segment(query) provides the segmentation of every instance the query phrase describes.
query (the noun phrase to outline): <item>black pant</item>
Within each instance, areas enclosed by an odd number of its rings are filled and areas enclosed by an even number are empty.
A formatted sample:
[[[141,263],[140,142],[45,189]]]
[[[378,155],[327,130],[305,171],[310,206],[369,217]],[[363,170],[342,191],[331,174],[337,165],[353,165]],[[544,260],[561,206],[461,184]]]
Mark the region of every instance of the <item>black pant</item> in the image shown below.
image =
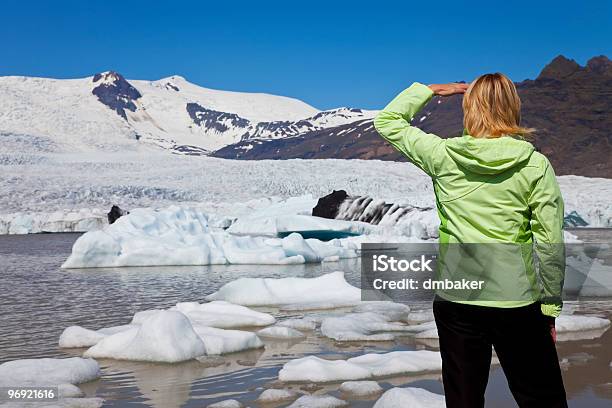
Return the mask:
[[[551,336],[548,321],[541,313],[539,303],[517,308],[494,308],[454,303],[437,298],[434,302],[433,309],[438,332],[443,366],[443,382],[447,407],[475,408],[484,407],[484,396],[489,374],[493,345],[507,379],[511,391],[520,408],[533,407],[542,408],[567,407],[566,396],[555,346]]]

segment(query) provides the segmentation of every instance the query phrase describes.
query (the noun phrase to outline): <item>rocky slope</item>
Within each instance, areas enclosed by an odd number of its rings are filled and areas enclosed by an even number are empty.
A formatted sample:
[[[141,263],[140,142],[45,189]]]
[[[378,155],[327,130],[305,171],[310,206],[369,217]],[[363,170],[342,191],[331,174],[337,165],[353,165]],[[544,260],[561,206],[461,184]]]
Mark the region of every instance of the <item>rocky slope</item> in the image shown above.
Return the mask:
[[[560,55],[546,66],[535,80],[527,80],[516,84],[523,102],[523,124],[537,129],[534,141],[537,149],[547,155],[553,164],[558,174],[571,174],[595,177],[612,177],[612,91],[612,62],[605,55],[590,59],[585,67]],[[405,160],[379,137],[369,119],[330,128],[310,132],[294,137],[272,140],[243,140],[236,144],[224,147],[213,154],[218,157],[241,159],[335,158],[348,158],[394,160]],[[456,136],[462,133],[462,112],[460,95],[447,98],[434,97],[430,102],[413,120],[413,125],[446,138]]]

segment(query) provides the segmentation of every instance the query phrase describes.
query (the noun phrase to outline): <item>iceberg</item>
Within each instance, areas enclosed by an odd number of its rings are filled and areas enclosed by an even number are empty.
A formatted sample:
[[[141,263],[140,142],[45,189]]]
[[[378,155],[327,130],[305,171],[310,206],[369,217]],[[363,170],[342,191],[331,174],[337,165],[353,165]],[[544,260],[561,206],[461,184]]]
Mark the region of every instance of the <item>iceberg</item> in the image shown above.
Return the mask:
[[[69,358],[48,358],[15,360],[0,364],[0,387],[57,387],[57,399],[52,401],[48,404],[36,402],[31,406],[74,407],[100,407],[103,403],[102,398],[83,398],[85,394],[76,384],[89,382],[98,379],[101,374],[100,368],[96,360],[77,357]],[[30,406],[29,404],[17,403],[13,404],[7,401],[3,406]]]
[[[445,408],[446,406],[445,399],[443,395],[436,394],[421,388],[407,387],[409,388],[393,388],[385,392],[377,401],[374,406],[374,408],[402,408],[406,407],[415,408]]]
[[[594,316],[574,315],[567,315],[563,314],[556,318],[555,324],[557,332],[557,341],[561,342],[565,341],[588,340],[601,337],[610,327],[611,323],[610,320]]]
[[[189,360],[205,355],[219,355],[263,347],[263,343],[254,332],[224,329],[239,326],[264,326],[275,322],[274,317],[268,314],[253,311],[245,307],[221,302],[214,302],[207,304],[201,304],[194,302],[185,302],[167,310],[149,310],[138,312],[133,316],[131,324],[91,330],[78,326],[72,326],[65,329],[60,336],[59,343],[60,347],[66,348],[90,347],[84,352],[85,356],[123,360],[164,362],[172,363]],[[224,328],[212,327],[214,325]]]
[[[312,331],[316,329],[317,325],[317,320],[309,316],[301,318],[292,318],[283,320],[278,322],[276,326],[281,326],[303,331]]]
[[[351,285],[345,280],[343,272],[338,271],[313,278],[299,278],[295,277],[279,278],[240,278],[224,285],[216,292],[205,297],[207,301],[221,300],[245,306],[269,306],[290,305],[298,303],[307,304],[319,304],[324,303],[329,306],[339,307],[357,305],[361,300],[361,294],[359,289]]]
[[[324,318],[321,324],[321,333],[325,336],[338,341],[391,341],[395,339],[395,334],[388,332],[397,332],[406,331],[408,326],[398,323],[391,322],[389,318],[378,313],[366,312],[361,313],[350,313],[340,316],[335,316]]]
[[[348,381],[342,383],[339,389],[342,393],[350,395],[359,397],[375,395],[375,394],[382,393],[383,389],[376,381]]]
[[[170,310],[177,310],[185,314],[193,323],[198,325],[224,329],[251,326],[266,326],[274,324],[276,320],[272,315],[256,311],[240,305],[236,305],[225,301],[214,301],[207,303],[187,302],[179,303]]]
[[[257,331],[257,335],[261,337],[265,337],[281,339],[296,339],[305,337],[304,334],[297,330],[288,327],[278,326],[271,326]]]
[[[271,388],[273,389],[268,389],[262,392],[256,400],[261,404],[267,404],[285,402],[292,401],[296,399],[298,395],[295,391],[284,389],[275,389]]]
[[[291,234],[283,238],[267,238],[263,236],[239,236],[209,225],[209,215],[195,208],[172,206],[165,209],[157,210],[144,208],[136,209],[101,230],[91,231],[78,238],[73,246],[71,254],[61,267],[73,268],[135,266],[205,265],[210,264],[283,264],[314,262],[320,262],[331,257],[344,258],[356,257],[355,250],[342,247],[339,242],[326,243],[316,240],[305,240],[300,234]]]
[[[217,402],[207,406],[207,408],[243,408],[244,406],[243,404],[236,400],[232,399],[227,399],[229,400],[225,400]]]
[[[146,361],[174,363],[189,360],[206,354],[206,347],[204,341],[195,331],[189,320],[184,314],[174,311],[160,311],[144,321],[141,326],[122,331],[104,338],[83,353],[85,357],[108,358],[123,360]]]
[[[299,398],[294,402],[286,408],[329,408],[344,407],[350,405],[345,401],[329,395],[304,395]]]
[[[396,375],[415,374],[441,370],[442,364],[440,352],[425,350],[418,350],[416,351],[398,351],[380,354],[375,353],[367,354],[345,360],[327,360],[314,356],[309,356],[288,361],[279,372],[279,380],[285,382],[312,382],[319,383],[355,380],[364,380]]]
[[[352,311],[357,313],[366,312],[371,312],[386,316],[391,321],[407,321],[411,310],[409,306],[404,304],[390,301],[366,301],[368,302],[363,302],[353,308]]]

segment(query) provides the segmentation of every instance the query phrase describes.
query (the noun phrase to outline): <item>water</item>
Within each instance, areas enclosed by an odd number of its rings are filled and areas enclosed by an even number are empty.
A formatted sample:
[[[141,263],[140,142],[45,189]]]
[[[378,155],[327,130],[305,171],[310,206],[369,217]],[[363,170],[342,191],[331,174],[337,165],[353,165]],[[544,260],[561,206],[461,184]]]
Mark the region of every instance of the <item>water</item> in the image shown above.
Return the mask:
[[[94,329],[128,323],[135,312],[146,309],[170,307],[180,301],[199,301],[228,281],[241,277],[282,277],[291,276],[312,277],[338,269],[346,271],[349,282],[359,285],[359,265],[357,260],[334,263],[282,266],[255,266],[249,265],[61,270],[59,266],[66,258],[78,234],[42,234],[18,236],[0,236],[0,294],[0,362],[23,358],[79,356],[83,350],[66,350],[57,348],[58,337],[66,326],[79,325]],[[298,342],[267,341],[265,349],[224,356],[219,365],[194,361],[178,364],[159,364],[100,360],[104,374],[101,379],[81,386],[88,396],[104,397],[106,406],[196,407],[232,397],[252,406],[253,401],[263,389],[274,384],[282,364],[292,358],[313,354],[344,358],[366,352],[415,349],[419,347],[407,336],[393,342],[361,344],[340,344],[311,333],[305,340]],[[560,359],[567,359],[564,376],[571,407],[608,407],[612,398],[612,382],[609,364],[612,359],[612,331],[608,330],[604,336],[596,340],[558,343]],[[508,390],[505,378],[499,368],[493,366],[487,392],[487,406],[503,408],[516,406]],[[384,388],[406,384],[423,387],[433,392],[443,393],[438,373],[433,375],[387,379],[380,381]],[[610,302],[581,303],[581,308],[610,318]],[[319,391],[342,397],[337,390],[338,384],[324,386]],[[371,407],[374,401],[349,401],[353,407]],[[610,235],[610,231],[590,232],[590,238]],[[311,385],[297,384],[291,388],[310,390]],[[277,309],[262,309],[279,315]]]

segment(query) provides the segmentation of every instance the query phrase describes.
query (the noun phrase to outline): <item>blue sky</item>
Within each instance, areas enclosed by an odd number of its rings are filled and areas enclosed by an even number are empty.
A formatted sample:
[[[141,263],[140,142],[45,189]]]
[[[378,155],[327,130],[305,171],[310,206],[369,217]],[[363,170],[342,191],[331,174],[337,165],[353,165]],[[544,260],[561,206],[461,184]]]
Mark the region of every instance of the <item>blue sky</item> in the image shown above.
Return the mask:
[[[96,72],[113,69],[129,78],[156,79],[174,74],[182,75],[192,82],[211,88],[270,93],[296,97],[322,109],[340,106],[380,108],[397,92],[414,81],[429,83],[471,79],[483,72],[502,71],[517,81],[536,76],[544,65],[560,53],[584,64],[590,57],[602,54],[612,56],[612,7],[609,1],[453,1],[350,1],[269,2],[265,1],[146,1],[25,1],[4,0],[2,4],[0,75],[25,75],[65,78],[89,76]]]

